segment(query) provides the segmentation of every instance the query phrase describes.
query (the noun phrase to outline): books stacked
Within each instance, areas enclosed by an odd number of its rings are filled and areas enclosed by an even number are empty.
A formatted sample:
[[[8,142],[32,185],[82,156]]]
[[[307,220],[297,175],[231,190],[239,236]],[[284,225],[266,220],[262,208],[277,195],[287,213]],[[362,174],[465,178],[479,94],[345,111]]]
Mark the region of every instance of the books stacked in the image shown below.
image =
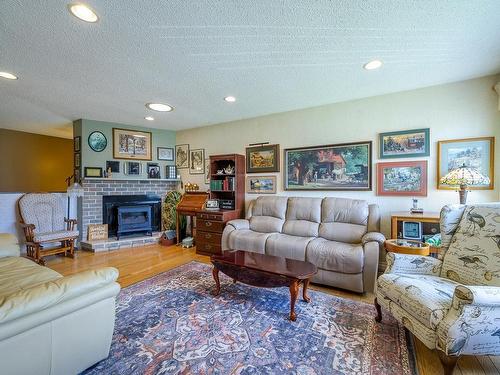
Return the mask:
[[[216,180],[212,179],[210,183],[210,190],[213,191],[234,191],[235,185],[235,177],[226,177],[222,180]]]

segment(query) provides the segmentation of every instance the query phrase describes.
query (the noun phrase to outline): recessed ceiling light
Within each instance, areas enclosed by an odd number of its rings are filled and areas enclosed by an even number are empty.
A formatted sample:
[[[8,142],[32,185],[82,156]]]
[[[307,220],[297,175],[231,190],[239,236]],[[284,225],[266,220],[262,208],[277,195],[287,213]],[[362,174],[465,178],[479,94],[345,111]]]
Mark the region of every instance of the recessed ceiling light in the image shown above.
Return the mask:
[[[96,13],[88,6],[84,4],[80,3],[75,3],[73,4],[69,4],[68,7],[70,12],[76,17],[86,22],[93,23],[97,22],[98,21],[98,17]]]
[[[373,60],[363,65],[364,69],[369,70],[374,70],[380,68],[382,65],[383,64],[382,61],[378,60]]]
[[[236,100],[237,99],[233,96],[228,96],[224,98],[225,101],[231,103],[235,102]]]
[[[11,73],[5,72],[0,72],[0,77],[3,78],[11,80],[17,80],[18,78],[18,77]]]
[[[147,103],[146,106],[148,108],[155,111],[164,112],[168,112],[173,111],[173,107],[169,105],[160,103]]]
[[[154,117],[148,116],[144,118],[146,119],[144,120],[153,121],[154,121]]]

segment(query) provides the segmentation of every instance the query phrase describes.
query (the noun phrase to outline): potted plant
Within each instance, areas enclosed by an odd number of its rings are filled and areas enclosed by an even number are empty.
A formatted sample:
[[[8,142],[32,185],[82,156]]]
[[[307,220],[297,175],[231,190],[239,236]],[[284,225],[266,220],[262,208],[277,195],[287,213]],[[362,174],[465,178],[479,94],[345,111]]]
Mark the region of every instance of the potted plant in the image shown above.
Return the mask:
[[[169,191],[166,195],[162,207],[162,227],[165,232],[161,239],[161,244],[167,246],[172,245],[176,243],[176,217],[177,213],[176,208],[180,200],[181,200],[182,194],[176,191]],[[182,215],[180,222],[180,229],[181,235],[186,229],[186,218]]]

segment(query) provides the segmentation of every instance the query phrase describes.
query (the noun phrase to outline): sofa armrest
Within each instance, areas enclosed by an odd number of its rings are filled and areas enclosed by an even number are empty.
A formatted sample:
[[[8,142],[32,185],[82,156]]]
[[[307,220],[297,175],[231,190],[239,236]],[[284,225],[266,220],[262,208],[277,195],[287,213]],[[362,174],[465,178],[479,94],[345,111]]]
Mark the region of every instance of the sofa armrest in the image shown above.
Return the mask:
[[[466,286],[460,285],[455,288],[453,300],[453,305],[465,304],[487,306],[496,306],[500,308],[500,287],[492,286]]]
[[[382,246],[386,239],[384,235],[382,233],[376,232],[368,232],[363,235],[363,236],[361,240],[363,247],[366,243],[371,242],[377,242],[380,246],[381,244]]]
[[[15,235],[6,233],[0,233],[0,258],[11,256],[16,257],[20,256],[20,246],[17,239]]]
[[[31,287],[0,298],[0,324],[46,309],[59,303],[73,299],[104,287],[115,282],[118,277],[118,270],[111,267],[106,267],[95,270],[91,270],[53,280],[48,282]]]
[[[392,273],[415,274],[439,276],[441,269],[442,261],[429,256],[425,256],[393,253],[389,252],[386,257],[387,263],[387,267],[384,273]]]
[[[227,225],[230,226],[234,227],[235,230],[240,230],[249,229],[249,220],[243,219],[236,219],[228,222]]]

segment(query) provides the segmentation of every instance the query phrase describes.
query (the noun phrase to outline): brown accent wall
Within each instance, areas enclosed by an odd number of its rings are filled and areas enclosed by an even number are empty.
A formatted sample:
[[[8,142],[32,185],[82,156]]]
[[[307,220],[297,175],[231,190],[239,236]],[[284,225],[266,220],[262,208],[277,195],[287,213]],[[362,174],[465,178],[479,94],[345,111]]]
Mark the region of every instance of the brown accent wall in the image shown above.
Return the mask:
[[[48,136],[16,131],[4,129],[0,129],[0,192],[29,192],[42,191],[47,192],[66,191],[65,179],[73,173],[73,140]]]

